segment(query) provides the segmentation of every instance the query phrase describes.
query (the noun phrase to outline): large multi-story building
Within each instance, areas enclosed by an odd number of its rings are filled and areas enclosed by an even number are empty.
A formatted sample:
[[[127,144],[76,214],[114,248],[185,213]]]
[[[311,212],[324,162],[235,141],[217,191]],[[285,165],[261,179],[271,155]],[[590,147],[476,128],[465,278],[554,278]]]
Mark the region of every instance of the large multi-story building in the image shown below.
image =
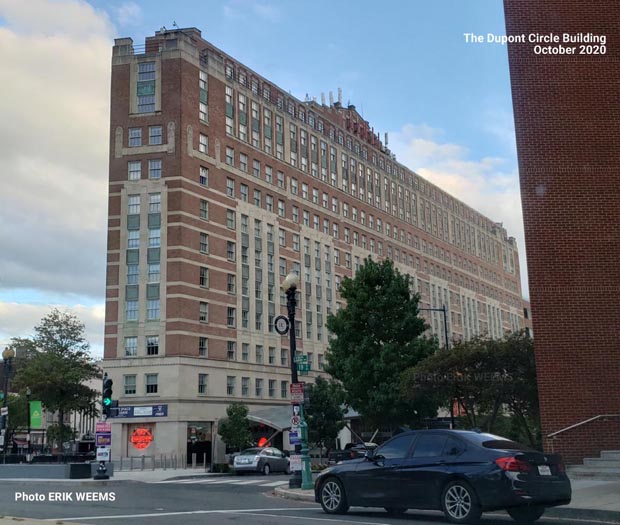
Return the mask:
[[[352,276],[365,257],[390,258],[401,271],[412,275],[424,307],[448,306],[448,333],[465,338],[485,332],[497,337],[524,326],[517,245],[502,227],[399,164],[354,106],[335,101],[299,100],[201,38],[200,30],[192,28],[157,32],[139,47],[129,38],[117,39],[113,48],[105,367],[115,382],[124,417],[114,421],[113,455],[184,453],[201,443],[208,448],[215,433],[213,426],[233,399],[258,407],[289,404],[290,359],[288,340],[273,331],[273,317],[287,312],[279,284],[290,270],[301,276],[296,330],[298,351],[307,356],[313,375],[322,371],[328,339],[326,317],[342,305],[338,290],[341,279]],[[427,316],[432,332],[444,343],[443,318],[435,312]]]
[[[575,0],[504,0],[507,34],[528,36],[529,43],[516,43],[508,46],[528,265],[543,436],[556,435],[545,440],[547,449],[561,452],[569,462],[578,462],[585,456],[597,456],[602,449],[620,449],[620,336],[620,316],[616,302],[620,291],[619,227],[620,119],[618,100],[620,89],[620,4],[615,0],[601,0],[586,3]],[[530,39],[542,34],[550,40],[538,52]]]

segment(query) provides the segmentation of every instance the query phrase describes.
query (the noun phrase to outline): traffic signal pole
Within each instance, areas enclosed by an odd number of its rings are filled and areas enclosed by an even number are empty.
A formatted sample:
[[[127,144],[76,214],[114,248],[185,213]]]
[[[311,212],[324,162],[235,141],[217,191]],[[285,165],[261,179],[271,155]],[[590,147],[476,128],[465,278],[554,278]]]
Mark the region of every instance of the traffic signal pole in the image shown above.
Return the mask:
[[[101,420],[105,423],[107,419],[111,414],[113,403],[112,399],[113,393],[112,389],[113,383],[112,379],[109,378],[107,372],[103,375],[102,392],[102,416]],[[99,461],[99,465],[96,473],[93,479],[98,480],[105,480],[109,479],[109,475],[107,473],[106,463],[103,459]]]

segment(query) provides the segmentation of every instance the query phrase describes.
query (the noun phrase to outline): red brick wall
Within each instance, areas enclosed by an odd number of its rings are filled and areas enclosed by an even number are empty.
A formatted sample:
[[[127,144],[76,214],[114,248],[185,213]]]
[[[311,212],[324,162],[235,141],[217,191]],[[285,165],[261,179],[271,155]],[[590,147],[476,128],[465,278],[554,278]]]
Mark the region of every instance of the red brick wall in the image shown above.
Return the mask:
[[[606,55],[535,55],[532,44],[509,44],[509,57],[523,208],[535,348],[537,361],[543,436],[599,414],[620,414],[620,260],[617,253],[620,242],[620,26],[620,2],[613,0],[578,1],[574,0],[504,0],[507,34],[592,33],[606,36]],[[553,445],[573,463],[585,456],[597,455],[600,449],[620,448],[619,420],[597,422],[563,434]]]

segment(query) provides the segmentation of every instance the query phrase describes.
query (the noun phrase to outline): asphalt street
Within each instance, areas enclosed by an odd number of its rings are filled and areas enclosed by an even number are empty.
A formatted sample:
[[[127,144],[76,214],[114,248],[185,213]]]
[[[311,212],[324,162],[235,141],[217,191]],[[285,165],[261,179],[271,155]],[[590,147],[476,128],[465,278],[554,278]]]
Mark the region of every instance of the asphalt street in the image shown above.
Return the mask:
[[[243,476],[239,477],[209,478],[146,483],[133,481],[85,482],[67,481],[42,482],[24,481],[0,481],[0,515],[46,519],[53,523],[60,520],[85,524],[119,525],[128,523],[140,525],[161,525],[250,524],[255,525],[330,524],[391,525],[408,523],[418,525],[436,525],[445,523],[440,513],[410,511],[402,517],[391,517],[381,509],[354,508],[345,516],[326,515],[317,504],[283,499],[272,494],[275,486],[287,484],[288,478],[284,476]],[[505,515],[486,515],[482,521],[482,525],[506,525],[515,523]],[[567,520],[543,519],[538,522],[542,525],[577,523],[587,525],[586,521],[572,522]]]

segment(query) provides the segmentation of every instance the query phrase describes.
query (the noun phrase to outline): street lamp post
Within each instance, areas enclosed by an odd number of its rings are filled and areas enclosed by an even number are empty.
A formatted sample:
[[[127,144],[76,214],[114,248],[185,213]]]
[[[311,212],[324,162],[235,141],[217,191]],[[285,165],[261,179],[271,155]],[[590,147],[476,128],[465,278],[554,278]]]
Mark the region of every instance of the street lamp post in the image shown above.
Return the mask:
[[[4,462],[6,462],[6,441],[8,426],[8,415],[7,411],[8,403],[8,395],[9,381],[12,371],[13,358],[15,357],[15,352],[11,346],[7,346],[2,354],[3,360],[3,367],[4,383],[3,388],[4,394],[2,407],[5,414],[1,415],[2,423],[0,431],[1,433],[1,437],[0,442],[2,446],[4,454]]]
[[[445,304],[440,308],[417,308],[421,311],[441,312],[443,313],[444,323],[443,322],[444,327],[445,345],[445,350],[449,350],[448,324],[447,321],[447,308]],[[454,403],[452,399],[450,409],[450,426],[452,429],[455,427],[454,414]]]
[[[31,461],[32,448],[31,443],[31,418],[30,403],[31,391],[28,386],[26,390],[27,408],[27,462]]]
[[[297,274],[291,272],[286,277],[281,286],[287,297],[287,309],[289,325],[290,349],[291,381],[292,385],[298,383],[298,376],[297,365],[295,361],[296,349],[295,317],[296,301],[296,291],[299,284],[299,278]],[[303,403],[299,403],[299,413],[302,445],[295,445],[296,452],[301,452],[302,460],[302,472],[294,471],[293,475],[289,481],[289,488],[293,488],[312,489],[313,485],[310,464],[310,460],[308,454],[308,429],[304,418]]]

